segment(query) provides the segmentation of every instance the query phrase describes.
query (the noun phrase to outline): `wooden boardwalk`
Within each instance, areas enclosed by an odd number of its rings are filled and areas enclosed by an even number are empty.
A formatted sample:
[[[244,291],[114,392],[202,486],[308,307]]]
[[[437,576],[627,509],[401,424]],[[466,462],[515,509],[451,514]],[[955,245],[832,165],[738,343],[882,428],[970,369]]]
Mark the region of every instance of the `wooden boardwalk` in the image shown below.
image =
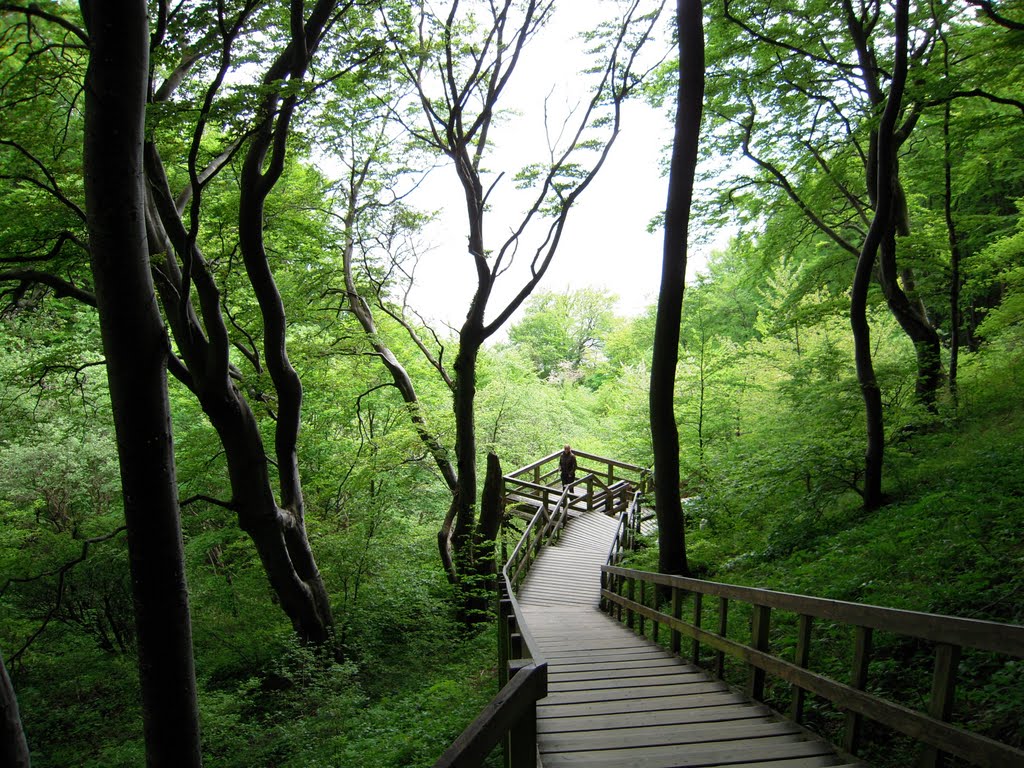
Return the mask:
[[[538,704],[538,741],[543,767],[577,766],[647,768],[726,766],[777,768],[815,768],[819,766],[865,766],[840,759],[831,745],[808,734],[804,729],[733,692],[723,683],[636,634],[599,610],[600,567],[605,561],[617,526],[614,520],[594,511],[569,521],[558,544],[545,548],[517,595],[528,626],[549,665],[548,696]]]

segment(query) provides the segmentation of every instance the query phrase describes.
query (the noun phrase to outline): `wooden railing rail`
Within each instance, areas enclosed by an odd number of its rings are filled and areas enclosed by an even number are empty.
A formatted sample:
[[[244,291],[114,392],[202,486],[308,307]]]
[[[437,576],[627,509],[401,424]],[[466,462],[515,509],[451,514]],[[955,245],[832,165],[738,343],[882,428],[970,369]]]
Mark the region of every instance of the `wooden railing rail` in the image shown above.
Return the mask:
[[[649,469],[635,465],[580,451],[575,451],[578,472],[585,474],[592,474],[603,482],[605,486],[611,486],[618,480],[629,480],[645,491],[651,480],[652,474]],[[541,486],[550,485],[549,481],[558,480],[560,451],[548,455],[530,464],[505,474],[505,481],[525,480]]]
[[[847,713],[842,749],[851,754],[857,754],[863,717],[883,725],[924,744],[919,766],[938,766],[946,753],[985,768],[1021,768],[1024,764],[1024,751],[949,723],[956,685],[956,672],[962,648],[976,649],[1024,659],[1024,626],[908,611],[645,572],[607,565],[602,570],[602,606],[642,634],[647,620],[654,623],[652,634],[657,639],[660,626],[670,631],[669,644],[679,654],[684,636],[690,639],[690,660],[701,662],[701,644],[715,651],[712,672],[723,677],[725,655],[741,660],[748,669],[747,693],[752,699],[763,700],[767,674],[792,685],[791,718],[802,721],[805,692],[823,697]],[[889,632],[935,644],[935,662],[928,712],[922,712],[866,692],[873,631]],[[854,627],[853,666],[850,685],[808,670],[808,653],[815,619]],[[769,631],[773,610],[796,614],[795,657],[790,661],[771,651]],[[727,637],[730,601],[750,605],[750,642],[741,642]],[[717,632],[702,627],[704,595],[718,600]],[[657,604],[657,593],[669,590],[668,614],[646,604]],[[683,596],[693,595],[693,621],[682,617]]]
[[[574,491],[568,498],[563,499],[564,488],[539,484],[516,478],[505,477],[505,495],[508,504],[526,504],[539,507],[549,511],[558,504],[565,504],[569,510],[580,513],[593,510],[602,511],[607,514],[612,515],[625,508],[632,493],[637,487],[637,483],[631,480],[621,479],[610,484],[606,483],[604,476],[589,473],[571,483],[569,487]]]
[[[562,491],[553,511],[539,507],[503,566],[499,583],[498,618],[498,673],[499,691],[487,706],[435,763],[434,768],[478,768],[498,743],[502,744],[505,768],[537,768],[536,702],[547,695],[547,664],[530,634],[515,596],[519,586],[542,546],[560,531],[568,512],[571,493],[567,489]]]
[[[618,525],[610,548],[607,565],[619,565],[627,552],[632,551],[636,545],[637,538],[640,534],[640,526],[642,519],[642,492],[637,490],[633,492],[629,505],[622,504],[619,508]],[[602,590],[606,585],[606,574],[602,571],[601,578]]]

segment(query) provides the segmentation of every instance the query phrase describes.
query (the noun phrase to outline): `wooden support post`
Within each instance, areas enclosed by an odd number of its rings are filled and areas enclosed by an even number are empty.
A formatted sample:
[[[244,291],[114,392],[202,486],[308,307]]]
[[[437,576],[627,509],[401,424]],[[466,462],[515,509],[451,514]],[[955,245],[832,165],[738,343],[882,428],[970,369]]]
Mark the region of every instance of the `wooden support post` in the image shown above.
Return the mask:
[[[769,651],[770,608],[766,606],[754,605],[753,610],[751,628],[752,639],[751,644],[753,648],[762,651]],[[765,671],[761,669],[751,665],[749,678],[748,693],[749,697],[756,701],[762,701],[764,696]]]
[[[853,665],[850,685],[858,690],[862,690],[866,687],[868,674],[868,666],[870,661],[872,641],[872,628],[857,626],[855,633],[855,643]],[[844,733],[843,749],[851,755],[856,755],[862,723],[862,717],[856,712],[847,712]]]
[[[640,583],[640,599],[639,601],[642,606],[646,606],[646,601],[647,585],[645,581],[641,580]],[[643,613],[638,614],[639,626],[638,632],[641,636],[645,635],[645,617]]]
[[[958,646],[941,643],[936,646],[936,654],[932,685],[929,703],[929,716],[947,723],[952,716],[956,683],[956,676],[962,649]],[[944,754],[934,747],[926,746],[919,761],[920,768],[940,768],[946,763]]]
[[[728,598],[724,597],[719,597],[719,613],[718,634],[723,638],[727,637],[728,627]],[[716,674],[719,679],[724,679],[725,673],[725,651],[717,651]]]
[[[511,661],[523,658],[523,639],[521,634],[517,630],[514,616],[509,617],[509,660]]]
[[[702,624],[702,593],[694,592],[693,623],[695,627],[701,628]],[[693,663],[699,666],[700,662],[700,644],[698,638],[693,637],[691,647],[691,658]]]
[[[624,577],[620,576],[616,576],[616,587],[615,591],[617,595],[621,596],[623,595]],[[616,617],[618,621],[622,622],[622,611],[623,611],[621,603],[616,603]]]
[[[794,663],[801,668],[807,668],[809,661],[809,653],[813,620],[811,616],[800,614],[798,618],[798,632]],[[797,723],[801,723],[803,719],[805,693],[804,689],[793,685],[790,718]]]
[[[498,617],[498,686],[500,690],[509,682],[508,664],[510,659],[510,633],[511,627],[509,621],[510,616],[514,619],[511,599],[506,599],[499,600]]]
[[[627,579],[626,584],[626,597],[632,602],[634,597],[636,596],[636,591],[634,586],[635,580],[631,579]],[[626,626],[632,630],[634,622],[634,611],[632,607],[626,609]]]
[[[681,620],[682,614],[682,591],[674,585],[671,589],[671,599],[672,605],[671,609],[673,618],[677,620]],[[670,649],[672,653],[679,656],[681,648],[681,632],[677,629],[673,628],[670,641]]]
[[[508,748],[506,752],[506,762],[510,768],[536,768],[537,742],[536,702],[532,701],[510,730]]]

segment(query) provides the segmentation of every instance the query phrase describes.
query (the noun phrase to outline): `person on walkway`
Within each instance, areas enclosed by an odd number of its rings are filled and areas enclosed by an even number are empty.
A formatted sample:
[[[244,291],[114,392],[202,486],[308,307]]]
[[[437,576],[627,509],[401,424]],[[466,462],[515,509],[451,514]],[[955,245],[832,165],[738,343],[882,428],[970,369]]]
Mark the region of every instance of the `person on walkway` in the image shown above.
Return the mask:
[[[559,458],[560,477],[563,488],[574,481],[577,468],[577,459],[569,444],[566,444]]]

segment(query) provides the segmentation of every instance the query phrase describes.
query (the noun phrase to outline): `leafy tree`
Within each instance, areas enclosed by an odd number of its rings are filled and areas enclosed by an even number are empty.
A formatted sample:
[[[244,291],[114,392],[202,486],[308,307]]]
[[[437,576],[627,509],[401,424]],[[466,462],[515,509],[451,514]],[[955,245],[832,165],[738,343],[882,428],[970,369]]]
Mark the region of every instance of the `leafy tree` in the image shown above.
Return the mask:
[[[278,242],[273,231],[274,191],[285,172],[289,139],[299,121],[300,108],[312,110],[315,97],[332,84],[341,91],[370,76],[377,46],[371,10],[357,4],[324,0],[309,7],[295,3],[284,13],[275,4],[248,2],[230,8],[217,2],[157,8],[151,44],[153,68],[148,106],[149,126],[145,151],[147,189],[146,226],[161,307],[175,345],[169,370],[198,401],[221,441],[232,498],[205,497],[233,512],[254,543],[280,604],[301,636],[320,643],[329,639],[332,617],[326,590],[307,538],[297,448],[303,388],[288,353],[288,321],[274,267],[292,262],[274,248],[310,249],[312,242]],[[83,262],[83,220],[77,189],[74,133],[80,130],[74,105],[81,74],[75,46],[59,42],[78,28],[66,8],[51,14],[22,8],[21,27],[30,27],[42,53],[22,52],[31,65],[5,80],[4,99],[21,119],[9,123],[19,135],[2,143],[15,185],[4,190],[11,205],[27,192],[48,216],[28,251],[9,246],[19,241],[17,227],[4,231],[5,264],[17,266],[0,273],[15,302],[44,295],[46,290],[96,303]],[[234,212],[221,208],[232,197],[207,193],[231,173],[238,192]],[[65,131],[29,135],[33,113],[69,127]],[[37,99],[21,98],[33,81],[56,83]],[[273,461],[268,455],[260,410],[272,423]],[[260,83],[246,78],[256,57],[266,65]],[[315,55],[322,55],[323,81],[309,82]]]
[[[754,211],[776,210],[783,199],[798,207],[825,239],[851,256],[858,255],[876,199],[877,121],[886,101],[884,85],[890,70],[879,63],[891,46],[879,42],[880,35],[890,34],[892,19],[878,2],[855,8],[853,3],[795,6],[780,15],[755,6],[741,11],[726,0],[716,18],[714,38],[723,42],[714,46],[711,106],[718,150],[740,153],[759,173],[739,172],[738,185],[751,190],[744,195]],[[909,233],[903,184],[899,184],[899,211],[881,244],[878,278],[890,308],[918,351],[919,396],[932,409],[942,380],[939,338],[915,292],[913,271],[896,265],[896,235]],[[923,78],[931,65],[937,19],[920,11],[913,20],[915,40],[910,62],[917,80]],[[897,140],[904,145],[918,123],[928,97],[916,92],[901,114]],[[740,88],[723,87],[727,81],[741,84]],[[818,31],[825,31],[829,38],[816,36]]]
[[[643,76],[636,59],[657,18],[657,11],[642,15],[633,3],[619,22],[610,25],[591,41],[603,57],[591,98],[574,118],[575,128],[563,130],[564,142],[548,147],[550,160],[527,168],[516,177],[521,185],[533,191],[533,199],[510,235],[493,248],[485,236],[487,204],[498,178],[491,183],[485,161],[489,155],[502,95],[528,42],[554,11],[551,0],[492,4],[478,18],[475,6],[465,7],[457,0],[442,14],[423,3],[414,8],[414,21],[395,12],[387,22],[400,40],[397,56],[418,103],[419,113],[407,126],[420,144],[449,159],[464,193],[468,223],[468,251],[477,285],[459,332],[459,345],[450,376],[455,416],[455,463],[457,486],[452,505],[438,538],[443,562],[453,582],[462,582],[490,564],[490,552],[481,552],[478,564],[476,530],[493,530],[493,520],[476,518],[477,472],[476,398],[478,361],[483,344],[501,328],[536,288],[554,257],[569,211],[601,168],[620,129],[622,104]],[[512,297],[489,317],[489,305],[499,279],[509,267],[532,224],[546,216],[549,220],[531,256],[528,276],[509,292]],[[583,160],[591,150],[594,160]]]
[[[574,371],[582,372],[585,364],[601,352],[605,337],[612,327],[612,306],[617,298],[607,292],[593,289],[582,289],[561,293],[542,292],[532,296],[526,305],[522,319],[509,327],[510,342],[521,347],[534,363],[541,378],[548,379],[563,365]]]

